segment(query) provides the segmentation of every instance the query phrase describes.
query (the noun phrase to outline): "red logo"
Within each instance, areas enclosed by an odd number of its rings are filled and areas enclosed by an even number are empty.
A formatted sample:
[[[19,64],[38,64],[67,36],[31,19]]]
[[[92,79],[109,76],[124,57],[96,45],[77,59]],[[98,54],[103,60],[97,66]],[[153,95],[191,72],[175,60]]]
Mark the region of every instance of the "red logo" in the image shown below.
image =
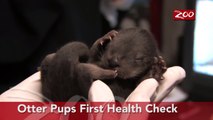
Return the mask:
[[[173,13],[173,20],[195,20],[195,16],[196,14],[195,10],[174,10]]]

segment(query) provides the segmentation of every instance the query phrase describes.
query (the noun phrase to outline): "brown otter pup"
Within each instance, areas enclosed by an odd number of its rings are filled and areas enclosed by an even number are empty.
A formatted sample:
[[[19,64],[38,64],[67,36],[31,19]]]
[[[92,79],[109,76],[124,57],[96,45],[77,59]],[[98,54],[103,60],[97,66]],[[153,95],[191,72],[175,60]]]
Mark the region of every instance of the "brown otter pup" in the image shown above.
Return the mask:
[[[161,56],[160,57],[153,37],[148,31],[135,28],[131,28],[129,29],[125,29],[118,32],[114,31],[109,32],[106,36],[102,39],[97,40],[96,44],[93,45],[91,49],[91,53],[93,53],[91,57],[92,58],[90,62],[99,66],[105,69],[111,69],[117,71],[117,77],[109,80],[103,80],[111,89],[115,96],[124,97],[122,98],[127,98],[128,96],[136,87],[142,80],[149,78],[154,78],[157,80],[163,79],[162,75],[166,71],[166,67],[165,62]],[[101,53],[97,54],[97,47]]]
[[[47,100],[56,101],[67,101],[72,97],[76,95],[83,96],[82,98],[87,98],[87,95],[90,87],[94,79],[113,79],[117,74],[115,71],[111,70],[106,70],[101,68],[96,65],[88,63],[87,62],[89,58],[89,51],[88,47],[84,44],[79,42],[72,42],[67,44],[61,48],[54,54],[52,54],[48,56],[42,61],[40,69],[41,71],[42,93],[44,97],[44,101],[49,101]]]
[[[158,55],[158,51],[153,38],[149,32],[135,28],[127,29],[118,32],[113,30],[97,40],[93,45],[89,51],[88,47],[84,44],[79,42],[72,42],[67,44],[60,49],[54,54],[48,56],[42,61],[40,69],[41,70],[42,92],[45,97],[53,101],[68,101],[72,96],[77,95],[82,96],[86,98],[90,87],[93,81],[99,79],[104,81],[111,89],[115,96],[119,96],[125,98],[131,93],[142,80],[153,77],[158,80],[162,80],[162,75],[166,70],[165,63],[163,59]]]

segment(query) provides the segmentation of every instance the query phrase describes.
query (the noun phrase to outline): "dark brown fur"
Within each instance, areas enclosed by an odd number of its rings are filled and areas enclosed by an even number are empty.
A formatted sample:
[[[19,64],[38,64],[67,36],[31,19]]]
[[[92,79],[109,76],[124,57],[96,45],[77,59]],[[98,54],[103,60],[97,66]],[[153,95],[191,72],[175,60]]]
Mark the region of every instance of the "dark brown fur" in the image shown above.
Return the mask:
[[[109,37],[105,36],[104,45],[100,45],[94,44],[91,50],[94,54],[98,47],[103,53],[97,57],[97,55],[93,54],[94,55],[92,63],[97,64],[101,67],[105,69],[111,69],[116,70],[118,74],[116,78],[108,80],[103,80],[111,89],[115,95],[120,97],[127,98],[128,96],[136,87],[142,80],[153,77],[157,80],[163,80],[162,75],[166,70],[165,61],[159,56],[157,48],[153,37],[148,31],[135,28],[128,29],[122,30],[117,33],[116,31],[112,31],[107,34]],[[103,41],[101,38],[98,42]],[[112,40],[105,40],[108,39],[113,38]]]
[[[89,51],[88,47],[84,44],[79,42],[73,42],[68,44],[64,46],[55,53],[48,56],[44,59],[41,65],[41,70],[42,92],[45,97],[53,101],[66,101],[70,99],[73,95],[79,95],[87,98],[88,91],[93,81],[97,79],[103,80],[112,90],[115,96],[119,96],[125,98],[129,95],[142,80],[152,77],[158,80],[162,79],[162,75],[166,70],[165,63],[161,57],[159,57],[156,46],[153,39],[152,35],[147,31],[134,28],[130,29],[122,30],[120,32],[112,31],[108,33],[96,41],[93,45]]]
[[[54,54],[52,54],[48,56],[42,61],[40,69],[41,69],[42,94],[43,94],[45,102],[49,100],[54,101],[67,101],[72,97],[75,95],[84,96],[82,97],[87,98],[87,95],[90,87],[94,79],[111,79],[115,77],[116,76],[116,72],[112,70],[106,70],[101,68],[96,65],[87,63],[87,62],[89,58],[89,51],[88,47],[84,44],[79,42],[72,42],[67,44],[60,49]]]

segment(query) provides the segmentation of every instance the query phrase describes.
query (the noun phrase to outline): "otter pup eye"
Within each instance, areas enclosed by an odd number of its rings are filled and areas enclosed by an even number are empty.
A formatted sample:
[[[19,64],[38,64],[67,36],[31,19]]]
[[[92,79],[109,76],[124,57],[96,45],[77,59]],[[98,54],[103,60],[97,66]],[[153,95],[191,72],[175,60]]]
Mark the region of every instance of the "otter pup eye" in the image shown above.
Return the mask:
[[[144,61],[144,57],[136,57],[135,60],[136,63],[140,63]]]
[[[143,58],[136,58],[135,60],[136,62],[140,62],[143,61]]]

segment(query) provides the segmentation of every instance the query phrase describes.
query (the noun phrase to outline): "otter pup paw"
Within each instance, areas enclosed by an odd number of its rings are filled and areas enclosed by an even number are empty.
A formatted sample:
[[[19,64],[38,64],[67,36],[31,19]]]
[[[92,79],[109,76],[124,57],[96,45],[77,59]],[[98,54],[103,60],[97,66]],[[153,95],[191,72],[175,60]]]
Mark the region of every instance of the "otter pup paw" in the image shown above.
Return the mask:
[[[100,39],[100,44],[101,46],[105,46],[107,44],[112,40],[113,40],[114,37],[117,36],[118,32],[114,30],[112,30],[109,32]]]
[[[163,75],[166,71],[167,70],[166,63],[163,58],[162,56],[156,56],[158,57],[154,57],[154,61],[151,69],[149,73],[149,77],[151,78],[155,78],[156,80],[160,80],[164,79]]]

